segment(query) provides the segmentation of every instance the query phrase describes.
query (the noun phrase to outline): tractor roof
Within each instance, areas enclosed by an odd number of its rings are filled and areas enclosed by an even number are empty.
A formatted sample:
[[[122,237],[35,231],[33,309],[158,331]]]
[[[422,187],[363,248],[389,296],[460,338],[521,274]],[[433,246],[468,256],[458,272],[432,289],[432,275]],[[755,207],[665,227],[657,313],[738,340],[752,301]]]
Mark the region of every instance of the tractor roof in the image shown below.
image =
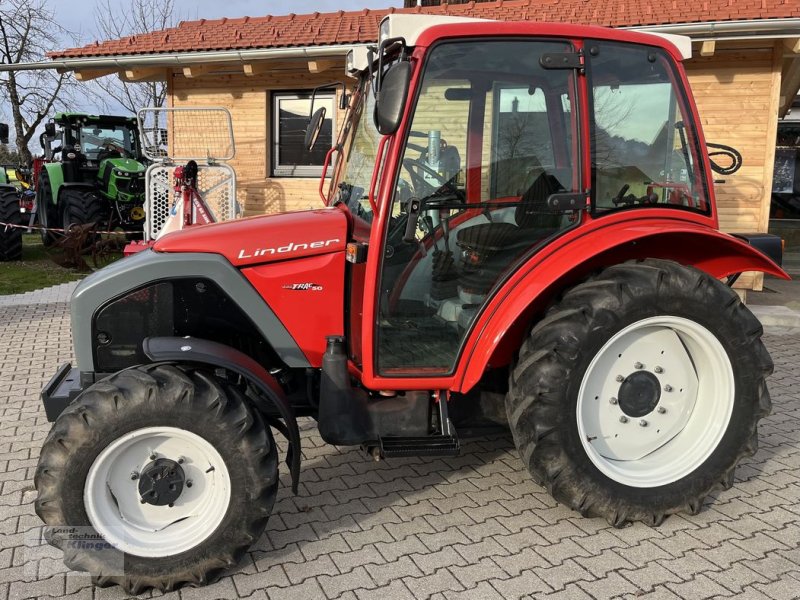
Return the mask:
[[[91,124],[95,125],[99,124],[118,125],[131,125],[136,126],[136,119],[132,117],[113,115],[93,115],[84,113],[62,112],[54,114],[54,121],[59,124]]]
[[[423,45],[427,46],[441,38],[452,37],[474,37],[504,35],[605,39],[623,41],[663,47],[671,53],[676,60],[688,59],[692,56],[691,40],[688,36],[651,32],[641,32],[592,26],[557,23],[499,21],[464,17],[423,15],[419,14],[390,14],[381,21],[379,29],[379,43],[385,40],[396,38],[403,38],[407,46]],[[347,55],[347,73],[352,73],[365,70],[368,65],[368,54],[366,48],[355,48]]]

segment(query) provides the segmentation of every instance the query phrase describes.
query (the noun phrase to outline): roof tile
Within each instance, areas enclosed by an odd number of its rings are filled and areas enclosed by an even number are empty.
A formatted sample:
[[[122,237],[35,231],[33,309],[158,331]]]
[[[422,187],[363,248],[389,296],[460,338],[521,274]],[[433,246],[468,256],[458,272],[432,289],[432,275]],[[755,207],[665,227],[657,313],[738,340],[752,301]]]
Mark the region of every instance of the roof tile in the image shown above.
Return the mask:
[[[176,27],[157,32],[140,34],[47,53],[52,59],[215,50],[299,46],[322,46],[336,44],[373,42],[377,40],[379,21],[388,14],[416,13],[489,18],[503,20],[558,21],[617,27],[676,23],[800,17],[800,2],[793,0],[704,0],[697,2],[682,0],[622,0],[618,2],[598,0],[496,0],[491,2],[398,9],[394,8],[298,15],[228,18],[209,20],[183,21]]]

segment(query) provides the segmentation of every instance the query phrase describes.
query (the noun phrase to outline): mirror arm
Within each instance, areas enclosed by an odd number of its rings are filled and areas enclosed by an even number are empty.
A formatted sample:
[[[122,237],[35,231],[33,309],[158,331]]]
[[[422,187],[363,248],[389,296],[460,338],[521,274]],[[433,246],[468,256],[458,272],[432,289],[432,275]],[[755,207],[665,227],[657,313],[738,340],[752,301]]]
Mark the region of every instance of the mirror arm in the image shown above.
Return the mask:
[[[380,42],[378,53],[378,65],[377,80],[375,83],[375,89],[379,92],[381,87],[384,73],[383,64],[384,55],[387,48],[397,43],[401,44],[400,57],[400,61],[405,59],[407,45],[404,37],[395,37],[393,38],[388,38]]]
[[[375,100],[377,97],[377,82],[375,81],[373,63],[374,65],[374,52],[372,47],[369,47],[367,53],[367,60],[369,80],[371,84],[370,86],[373,97]]]

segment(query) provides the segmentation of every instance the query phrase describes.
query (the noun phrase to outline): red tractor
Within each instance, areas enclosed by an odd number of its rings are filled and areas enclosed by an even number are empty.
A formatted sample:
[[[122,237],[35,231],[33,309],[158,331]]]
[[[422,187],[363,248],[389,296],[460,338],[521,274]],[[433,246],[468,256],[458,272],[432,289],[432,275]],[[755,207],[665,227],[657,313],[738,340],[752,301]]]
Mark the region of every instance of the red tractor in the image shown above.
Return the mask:
[[[417,455],[455,455],[461,433],[487,422],[509,426],[525,467],[558,501],[588,517],[601,517],[617,527],[636,520],[656,526],[673,512],[697,513],[712,490],[731,487],[737,462],[757,449],[757,421],[771,411],[766,379],[774,366],[760,338],[763,329],[728,284],[742,271],[760,271],[787,278],[780,267],[746,239],[719,232],[710,161],[681,60],[690,46],[687,39],[583,26],[400,17],[384,20],[378,47],[349,55],[347,69],[354,80],[330,178],[321,182],[326,208],[196,227],[164,236],[150,248],[93,274],[80,284],[70,302],[76,366],[64,364],[41,393],[52,430],[44,443],[35,478],[37,512],[70,568],[91,572],[99,584],[118,583],[131,592],[209,582],[235,564],[266,528],[278,487],[279,458],[272,429],[288,439],[286,461],[295,493],[302,474],[298,417],[313,417],[324,440],[333,445],[360,445],[375,459]],[[104,544],[75,544],[76,531],[104,540]],[[306,138],[311,147],[323,119],[316,113]]]

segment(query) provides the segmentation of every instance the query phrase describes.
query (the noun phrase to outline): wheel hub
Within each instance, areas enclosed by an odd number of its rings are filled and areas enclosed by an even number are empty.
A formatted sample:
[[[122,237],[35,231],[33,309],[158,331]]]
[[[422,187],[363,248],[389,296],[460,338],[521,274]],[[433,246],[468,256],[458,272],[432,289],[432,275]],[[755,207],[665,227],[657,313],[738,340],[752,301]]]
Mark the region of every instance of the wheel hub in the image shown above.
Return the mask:
[[[165,458],[157,458],[148,464],[139,476],[138,489],[142,502],[155,506],[171,505],[181,496],[186,479],[182,467],[175,461]]]
[[[661,396],[661,386],[659,380],[653,373],[646,371],[636,371],[624,379],[620,386],[618,395],[619,407],[628,417],[639,418],[652,412],[658,404]]]

